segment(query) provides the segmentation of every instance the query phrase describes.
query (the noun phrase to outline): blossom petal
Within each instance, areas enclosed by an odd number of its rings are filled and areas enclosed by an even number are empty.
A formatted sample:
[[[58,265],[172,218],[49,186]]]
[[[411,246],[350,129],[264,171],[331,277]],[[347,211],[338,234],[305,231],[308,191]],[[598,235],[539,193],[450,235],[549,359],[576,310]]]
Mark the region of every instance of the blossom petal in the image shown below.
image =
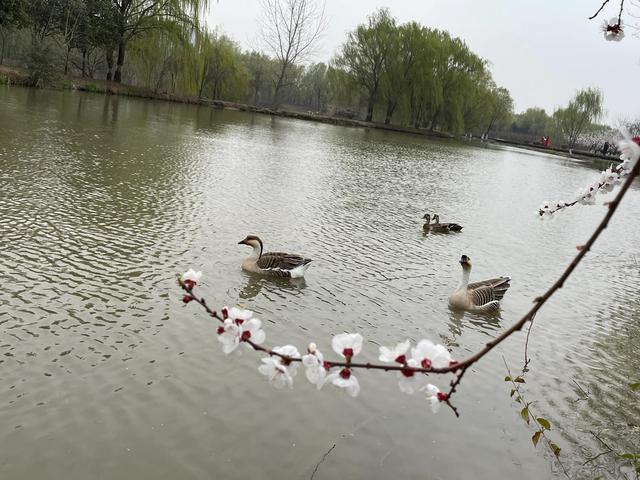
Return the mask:
[[[332,347],[335,352],[340,355],[344,357],[343,351],[348,348],[351,348],[353,351],[353,355],[357,355],[362,349],[363,339],[362,335],[358,333],[354,334],[343,333],[336,335],[332,338]]]

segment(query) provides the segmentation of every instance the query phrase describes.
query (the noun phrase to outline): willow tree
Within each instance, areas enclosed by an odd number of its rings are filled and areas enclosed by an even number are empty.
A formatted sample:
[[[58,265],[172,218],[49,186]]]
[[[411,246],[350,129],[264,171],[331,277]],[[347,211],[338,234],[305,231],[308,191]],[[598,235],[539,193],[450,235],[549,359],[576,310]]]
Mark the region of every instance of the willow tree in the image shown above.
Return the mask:
[[[208,0],[112,0],[117,14],[117,24],[116,29],[113,33],[117,46],[117,56],[116,67],[113,80],[121,83],[127,45],[132,39],[146,32],[156,29],[162,29],[174,22],[185,24],[197,25],[208,3]]]
[[[249,88],[249,101],[255,105],[259,105],[265,103],[273,97],[272,91],[274,85],[273,81],[280,70],[276,61],[263,53],[253,51],[242,54],[241,60],[248,74]]]
[[[350,32],[340,54],[336,59],[336,66],[345,70],[365,91],[367,98],[367,106],[366,121],[372,121],[375,105],[379,98],[383,76],[391,54],[395,51],[394,42],[396,35],[396,24],[388,9],[383,8],[368,17],[367,24],[359,25],[355,31]]]
[[[554,112],[553,117],[558,133],[566,139],[570,148],[574,147],[578,138],[587,128],[591,123],[597,121],[603,114],[603,96],[600,90],[593,88],[588,88],[578,92],[570,102],[566,108],[560,108]]]
[[[506,88],[493,85],[489,91],[488,100],[488,125],[485,132],[487,136],[496,123],[508,117],[513,111],[513,100],[509,92]]]

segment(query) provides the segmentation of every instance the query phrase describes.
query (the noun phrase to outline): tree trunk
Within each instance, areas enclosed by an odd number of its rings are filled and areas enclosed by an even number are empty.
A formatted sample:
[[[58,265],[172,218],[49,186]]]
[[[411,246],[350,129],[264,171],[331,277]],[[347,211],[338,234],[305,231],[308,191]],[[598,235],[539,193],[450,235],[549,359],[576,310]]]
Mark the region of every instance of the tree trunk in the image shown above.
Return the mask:
[[[70,46],[67,46],[67,49],[65,57],[64,72],[65,75],[68,75],[68,67],[69,59],[71,48]]]
[[[111,81],[112,79],[113,65],[113,51],[114,50],[110,49],[106,51],[106,57],[107,67],[108,67],[106,79],[107,81]]]
[[[0,48],[0,65],[3,64],[5,47],[6,40],[5,39],[5,33],[4,28],[0,26],[0,39],[2,42],[2,44]]]
[[[124,64],[125,54],[125,42],[123,38],[121,38],[118,47],[118,53],[115,73],[113,79],[116,83],[121,83],[122,79],[122,69]]]
[[[85,49],[83,49],[82,54],[81,74],[82,78],[85,78],[86,76],[86,61],[87,53]]]
[[[279,101],[279,94],[284,82],[284,78],[286,73],[287,63],[288,62],[283,62],[283,66],[282,67],[276,83],[276,87],[275,88],[273,101],[274,105],[277,105]]]
[[[488,138],[489,133],[494,124],[495,118],[492,118],[488,127],[485,133],[486,138]]]
[[[390,100],[387,103],[387,108],[385,120],[384,124],[390,124],[394,111],[398,102]]]
[[[436,123],[438,119],[440,113],[440,109],[437,109],[432,117],[429,129],[432,131],[435,129]]]
[[[370,122],[372,121],[373,117],[375,101],[375,93],[372,93],[369,97],[367,108],[367,114],[365,120],[365,121]]]

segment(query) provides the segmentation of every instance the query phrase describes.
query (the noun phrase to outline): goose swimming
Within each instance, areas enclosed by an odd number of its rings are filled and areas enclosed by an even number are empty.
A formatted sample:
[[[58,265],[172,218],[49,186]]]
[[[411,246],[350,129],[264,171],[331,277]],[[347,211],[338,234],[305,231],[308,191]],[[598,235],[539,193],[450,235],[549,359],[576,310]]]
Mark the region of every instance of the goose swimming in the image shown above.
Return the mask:
[[[422,217],[425,221],[423,227],[423,231],[427,232],[431,231],[435,232],[446,233],[453,231],[460,231],[463,227],[457,224],[453,223],[439,223],[439,215],[433,215],[434,223],[431,222],[431,218],[432,218],[430,214],[426,214]]]
[[[244,239],[237,243],[252,246],[253,250],[250,256],[243,261],[242,265],[242,269],[249,272],[272,276],[298,278],[303,276],[309,265],[312,260],[299,255],[280,252],[269,252],[263,253],[263,243],[260,238],[254,235],[249,235]]]
[[[469,257],[463,254],[460,260],[463,272],[462,280],[460,285],[452,294],[449,299],[449,306],[470,311],[483,312],[495,311],[499,309],[501,301],[509,287],[511,278],[509,276],[505,276],[473,283],[468,283],[472,265]]]
[[[433,217],[434,222],[434,226],[438,226],[436,227],[441,228],[447,229],[447,231],[461,231],[463,227],[460,225],[456,223],[440,223],[439,216],[438,214],[434,214]]]

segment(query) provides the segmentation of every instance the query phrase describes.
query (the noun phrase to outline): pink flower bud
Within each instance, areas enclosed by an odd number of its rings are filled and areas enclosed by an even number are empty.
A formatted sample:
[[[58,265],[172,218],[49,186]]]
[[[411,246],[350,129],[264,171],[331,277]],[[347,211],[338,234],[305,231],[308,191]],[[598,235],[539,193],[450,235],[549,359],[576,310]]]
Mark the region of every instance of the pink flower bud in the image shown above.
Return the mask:
[[[186,304],[194,300],[194,299],[195,298],[190,295],[184,295],[182,299],[182,301]]]

